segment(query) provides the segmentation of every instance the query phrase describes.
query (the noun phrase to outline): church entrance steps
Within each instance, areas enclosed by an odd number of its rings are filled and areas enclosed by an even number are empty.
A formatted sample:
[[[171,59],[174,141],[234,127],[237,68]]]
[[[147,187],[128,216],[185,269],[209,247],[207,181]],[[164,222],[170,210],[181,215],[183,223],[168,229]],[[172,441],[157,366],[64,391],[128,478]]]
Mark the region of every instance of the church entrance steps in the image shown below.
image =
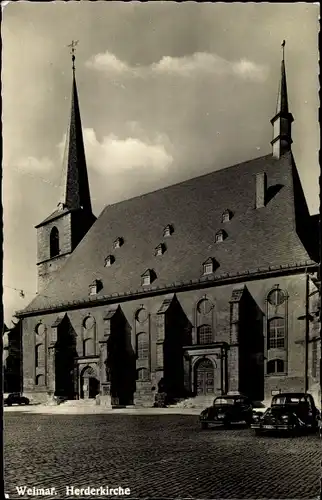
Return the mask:
[[[186,399],[181,401],[174,405],[170,405],[170,408],[190,408],[203,409],[212,406],[214,400],[216,396],[216,395],[207,396],[203,395],[199,396],[198,396],[191,398]]]
[[[126,408],[112,408],[96,405],[91,406],[87,405],[84,406],[80,405],[70,406],[62,404],[55,406],[48,406],[44,404],[43,405],[39,405],[15,407],[5,407],[4,410],[5,413],[13,412],[30,413],[58,415],[86,415],[103,414],[108,415],[115,414],[138,415],[166,415],[170,414],[175,415],[199,415],[201,409],[197,408],[146,408],[142,407]]]
[[[91,406],[96,405],[96,400],[93,398],[87,398],[89,399],[70,400],[65,401],[63,404],[63,405],[68,407],[73,406]]]

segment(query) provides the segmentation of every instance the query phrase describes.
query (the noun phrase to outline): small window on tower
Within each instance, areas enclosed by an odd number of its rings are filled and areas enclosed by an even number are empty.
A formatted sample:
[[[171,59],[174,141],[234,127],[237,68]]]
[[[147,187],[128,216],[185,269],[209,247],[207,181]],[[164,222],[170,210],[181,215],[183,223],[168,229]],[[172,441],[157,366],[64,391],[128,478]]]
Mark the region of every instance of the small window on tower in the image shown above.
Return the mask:
[[[221,242],[225,241],[224,240],[227,236],[227,235],[224,230],[220,230],[216,233],[215,237],[215,241],[216,243]]]
[[[155,256],[159,256],[163,255],[166,249],[166,248],[165,244],[162,243],[158,245],[155,249]]]
[[[232,212],[228,209],[224,211],[222,215],[222,223],[225,223],[230,221],[232,217]]]
[[[112,255],[110,255],[105,258],[105,262],[104,266],[106,267],[110,267],[115,261],[115,257]]]
[[[59,255],[60,250],[59,249],[59,232],[57,228],[58,227],[53,227],[50,233],[50,258],[54,257]]]
[[[113,245],[115,249],[120,248],[124,243],[124,239],[122,237],[118,237],[114,242],[114,245]]]
[[[173,226],[169,224],[169,225],[166,226],[163,231],[163,235],[164,237],[168,237],[172,235],[174,231],[174,230]]]
[[[149,269],[141,276],[142,282],[142,286],[150,285],[156,278],[156,275],[154,271],[150,269]]]
[[[210,257],[203,263],[203,274],[205,275],[213,274],[218,266],[216,260]]]
[[[92,296],[96,295],[97,294],[102,290],[103,286],[102,281],[100,280],[94,280],[92,284],[90,285],[89,290],[89,295]]]

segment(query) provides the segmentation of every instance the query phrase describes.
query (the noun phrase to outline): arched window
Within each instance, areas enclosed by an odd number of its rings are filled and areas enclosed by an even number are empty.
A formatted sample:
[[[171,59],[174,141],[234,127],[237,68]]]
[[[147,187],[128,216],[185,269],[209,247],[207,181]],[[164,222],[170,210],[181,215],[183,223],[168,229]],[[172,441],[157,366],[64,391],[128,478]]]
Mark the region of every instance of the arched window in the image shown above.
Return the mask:
[[[273,374],[284,373],[284,361],[280,359],[274,359],[276,360],[272,360],[268,361],[267,366],[267,374]]]
[[[56,256],[59,255],[59,232],[57,228],[55,227],[53,227],[50,233],[50,256],[51,258]]]
[[[36,376],[36,378],[35,385],[39,386],[43,386],[44,384],[45,378],[44,380],[44,375],[39,374],[39,375]]]
[[[142,368],[137,370],[137,380],[140,381],[145,381],[149,380],[149,370],[145,368]]]
[[[207,344],[212,343],[213,339],[212,338],[212,329],[210,325],[200,325],[202,326],[198,327],[198,344]]]
[[[148,359],[149,357],[149,341],[147,333],[142,332],[144,333],[141,333],[137,334],[137,359]]]
[[[272,349],[276,348],[285,349],[285,322],[284,318],[280,317],[276,317],[269,320],[268,325],[268,333],[267,337],[268,341],[268,349]]]

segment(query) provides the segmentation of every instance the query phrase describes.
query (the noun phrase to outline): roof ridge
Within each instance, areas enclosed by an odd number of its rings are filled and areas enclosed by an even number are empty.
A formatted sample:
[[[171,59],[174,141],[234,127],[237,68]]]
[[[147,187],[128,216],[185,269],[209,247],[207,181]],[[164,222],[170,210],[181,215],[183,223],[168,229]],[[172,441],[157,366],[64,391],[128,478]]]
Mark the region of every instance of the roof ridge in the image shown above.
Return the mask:
[[[242,165],[246,165],[255,161],[263,160],[265,158],[273,158],[272,152],[267,154],[259,157],[253,158],[249,160],[240,162],[217,170],[213,170],[204,174],[186,179],[182,181],[177,182],[173,184],[170,184],[161,188],[150,191],[149,192],[134,196],[130,198],[126,198],[126,199],[109,204],[105,205],[105,206],[102,212],[106,209],[122,203],[130,201],[162,191],[166,189],[174,187],[199,179],[215,174],[215,173],[224,171],[229,169],[238,167]]]

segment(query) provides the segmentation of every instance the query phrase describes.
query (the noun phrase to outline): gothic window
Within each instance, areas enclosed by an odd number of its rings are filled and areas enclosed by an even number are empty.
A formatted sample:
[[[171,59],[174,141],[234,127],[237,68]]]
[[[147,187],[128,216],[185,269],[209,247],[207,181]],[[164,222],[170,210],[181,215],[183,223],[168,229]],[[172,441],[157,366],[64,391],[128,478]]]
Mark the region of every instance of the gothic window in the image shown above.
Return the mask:
[[[161,343],[156,345],[156,357],[157,367],[163,367],[163,344]]]
[[[206,325],[206,324],[198,327],[198,344],[207,344],[212,343],[212,329],[210,325]]]
[[[317,342],[315,339],[312,344],[312,377],[314,377],[314,379],[317,375]]]
[[[89,338],[85,339],[84,338],[83,345],[83,356],[88,356],[93,355],[92,348],[91,350],[92,344],[91,339]]]
[[[168,237],[172,235],[174,231],[174,230],[173,226],[169,224],[169,225],[166,226],[163,231],[163,235],[164,237]]]
[[[142,368],[137,370],[137,380],[140,381],[148,381],[149,379],[149,370],[145,368]]]
[[[55,227],[53,227],[50,233],[50,258],[54,257],[58,255],[59,255],[59,232],[57,228]]]
[[[156,318],[156,325],[157,341],[163,341],[165,336],[165,319],[164,314],[158,314]]]
[[[268,325],[268,333],[267,337],[268,343],[268,349],[272,349],[276,348],[283,349],[285,348],[285,322],[284,318],[280,317],[276,317],[269,320]]]
[[[137,359],[148,359],[149,357],[149,343],[148,334],[144,332],[137,334]]]
[[[41,350],[42,344],[37,344],[35,347],[35,367],[37,368],[39,366]]]
[[[284,361],[280,359],[276,359],[268,361],[267,366],[267,374],[273,374],[284,373],[285,370],[284,365]]]

